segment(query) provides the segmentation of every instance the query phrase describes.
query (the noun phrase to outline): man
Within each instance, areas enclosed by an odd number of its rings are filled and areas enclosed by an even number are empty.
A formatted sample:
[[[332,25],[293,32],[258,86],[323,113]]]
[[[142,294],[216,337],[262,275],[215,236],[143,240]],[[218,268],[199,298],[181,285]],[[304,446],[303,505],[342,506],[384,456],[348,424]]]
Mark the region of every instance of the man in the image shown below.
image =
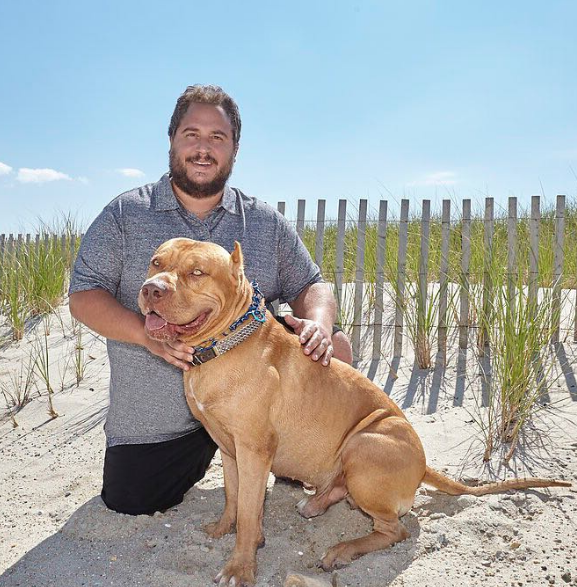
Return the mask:
[[[247,278],[256,280],[267,301],[288,301],[297,317],[287,316],[286,323],[300,338],[305,354],[327,366],[333,356],[351,362],[350,344],[342,332],[331,335],[336,312],[333,295],[292,227],[273,208],[226,185],[239,147],[241,121],[236,103],[219,86],[190,86],[178,99],[169,127],[170,148],[169,170],[159,181],[122,194],[105,207],[85,235],[75,264],[70,287],[70,310],[73,316],[106,338],[111,369],[110,404],[105,427],[107,440],[102,497],[108,508],[128,514],[152,513],[180,504],[186,491],[203,477],[217,447],[189,411],[184,394],[181,370],[194,368],[191,364],[193,349],[180,342],[158,342],[147,337],[136,300],[154,250],[167,239],[182,236],[214,242],[231,251],[235,240],[242,243]]]

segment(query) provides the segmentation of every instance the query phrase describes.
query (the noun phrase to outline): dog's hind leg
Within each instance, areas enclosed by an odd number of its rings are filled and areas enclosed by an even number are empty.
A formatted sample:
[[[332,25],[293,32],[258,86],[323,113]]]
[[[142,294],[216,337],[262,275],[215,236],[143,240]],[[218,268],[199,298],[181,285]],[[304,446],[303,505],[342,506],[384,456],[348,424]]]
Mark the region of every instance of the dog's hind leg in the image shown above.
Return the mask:
[[[358,507],[372,517],[374,522],[373,532],[363,537],[340,543],[330,548],[321,561],[322,567],[326,570],[343,566],[366,553],[386,548],[409,537],[409,532],[399,520],[412,506],[415,492],[424,474],[425,466],[424,454],[418,437],[405,419],[392,417],[374,423],[352,436],[343,449],[342,460],[347,490]]]
[[[204,527],[204,531],[212,538],[220,538],[229,533],[233,532],[236,523],[238,500],[238,473],[236,460],[221,450],[221,454],[223,467],[225,495],[225,507],[221,517],[218,521],[208,524]]]
[[[321,559],[321,566],[326,571],[333,569],[340,568],[348,564],[353,560],[363,555],[376,550],[382,550],[396,543],[404,540],[410,536],[409,532],[394,514],[390,514],[389,518],[385,518],[383,512],[381,520],[374,520],[374,531],[366,536],[348,541],[344,541],[333,546],[327,552]]]

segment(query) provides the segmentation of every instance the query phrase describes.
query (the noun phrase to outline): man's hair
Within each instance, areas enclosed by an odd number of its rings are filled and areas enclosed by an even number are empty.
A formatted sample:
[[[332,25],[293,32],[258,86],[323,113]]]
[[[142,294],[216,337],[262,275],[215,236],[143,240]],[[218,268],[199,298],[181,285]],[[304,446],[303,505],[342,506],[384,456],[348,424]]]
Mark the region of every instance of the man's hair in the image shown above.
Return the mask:
[[[234,100],[219,86],[197,84],[192,86],[188,86],[178,99],[169,125],[168,134],[172,140],[180,123],[185,114],[192,103],[210,104],[216,106],[221,106],[229,118],[232,127],[234,144],[238,145],[240,139],[241,127],[241,120],[238,107]]]

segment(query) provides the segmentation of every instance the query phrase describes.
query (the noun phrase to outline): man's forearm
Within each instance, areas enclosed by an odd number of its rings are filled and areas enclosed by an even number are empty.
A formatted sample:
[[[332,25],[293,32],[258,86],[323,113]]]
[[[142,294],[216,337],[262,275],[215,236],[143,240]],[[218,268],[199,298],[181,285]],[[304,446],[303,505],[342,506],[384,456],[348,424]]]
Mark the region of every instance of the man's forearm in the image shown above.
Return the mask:
[[[321,324],[331,333],[336,317],[336,304],[330,286],[326,283],[317,283],[309,286],[290,304],[293,310],[295,316],[315,321]]]
[[[100,335],[114,340],[146,346],[147,338],[143,327],[145,318],[122,306],[108,291],[98,289],[72,293],[69,299],[69,306],[72,316]]]

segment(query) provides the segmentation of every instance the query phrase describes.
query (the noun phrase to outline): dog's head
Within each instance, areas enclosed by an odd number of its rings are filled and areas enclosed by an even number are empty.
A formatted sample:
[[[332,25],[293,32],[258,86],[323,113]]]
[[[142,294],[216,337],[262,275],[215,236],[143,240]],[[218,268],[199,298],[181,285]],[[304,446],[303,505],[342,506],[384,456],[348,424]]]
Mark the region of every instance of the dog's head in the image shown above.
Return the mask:
[[[231,254],[217,244],[196,241],[186,238],[177,238],[165,242],[156,250],[151,260],[146,281],[141,288],[138,301],[140,309],[146,317],[145,328],[149,337],[159,340],[182,340],[193,345],[224,331],[229,324],[246,310],[251,298],[251,289],[243,270],[243,259],[240,245],[237,241]]]

